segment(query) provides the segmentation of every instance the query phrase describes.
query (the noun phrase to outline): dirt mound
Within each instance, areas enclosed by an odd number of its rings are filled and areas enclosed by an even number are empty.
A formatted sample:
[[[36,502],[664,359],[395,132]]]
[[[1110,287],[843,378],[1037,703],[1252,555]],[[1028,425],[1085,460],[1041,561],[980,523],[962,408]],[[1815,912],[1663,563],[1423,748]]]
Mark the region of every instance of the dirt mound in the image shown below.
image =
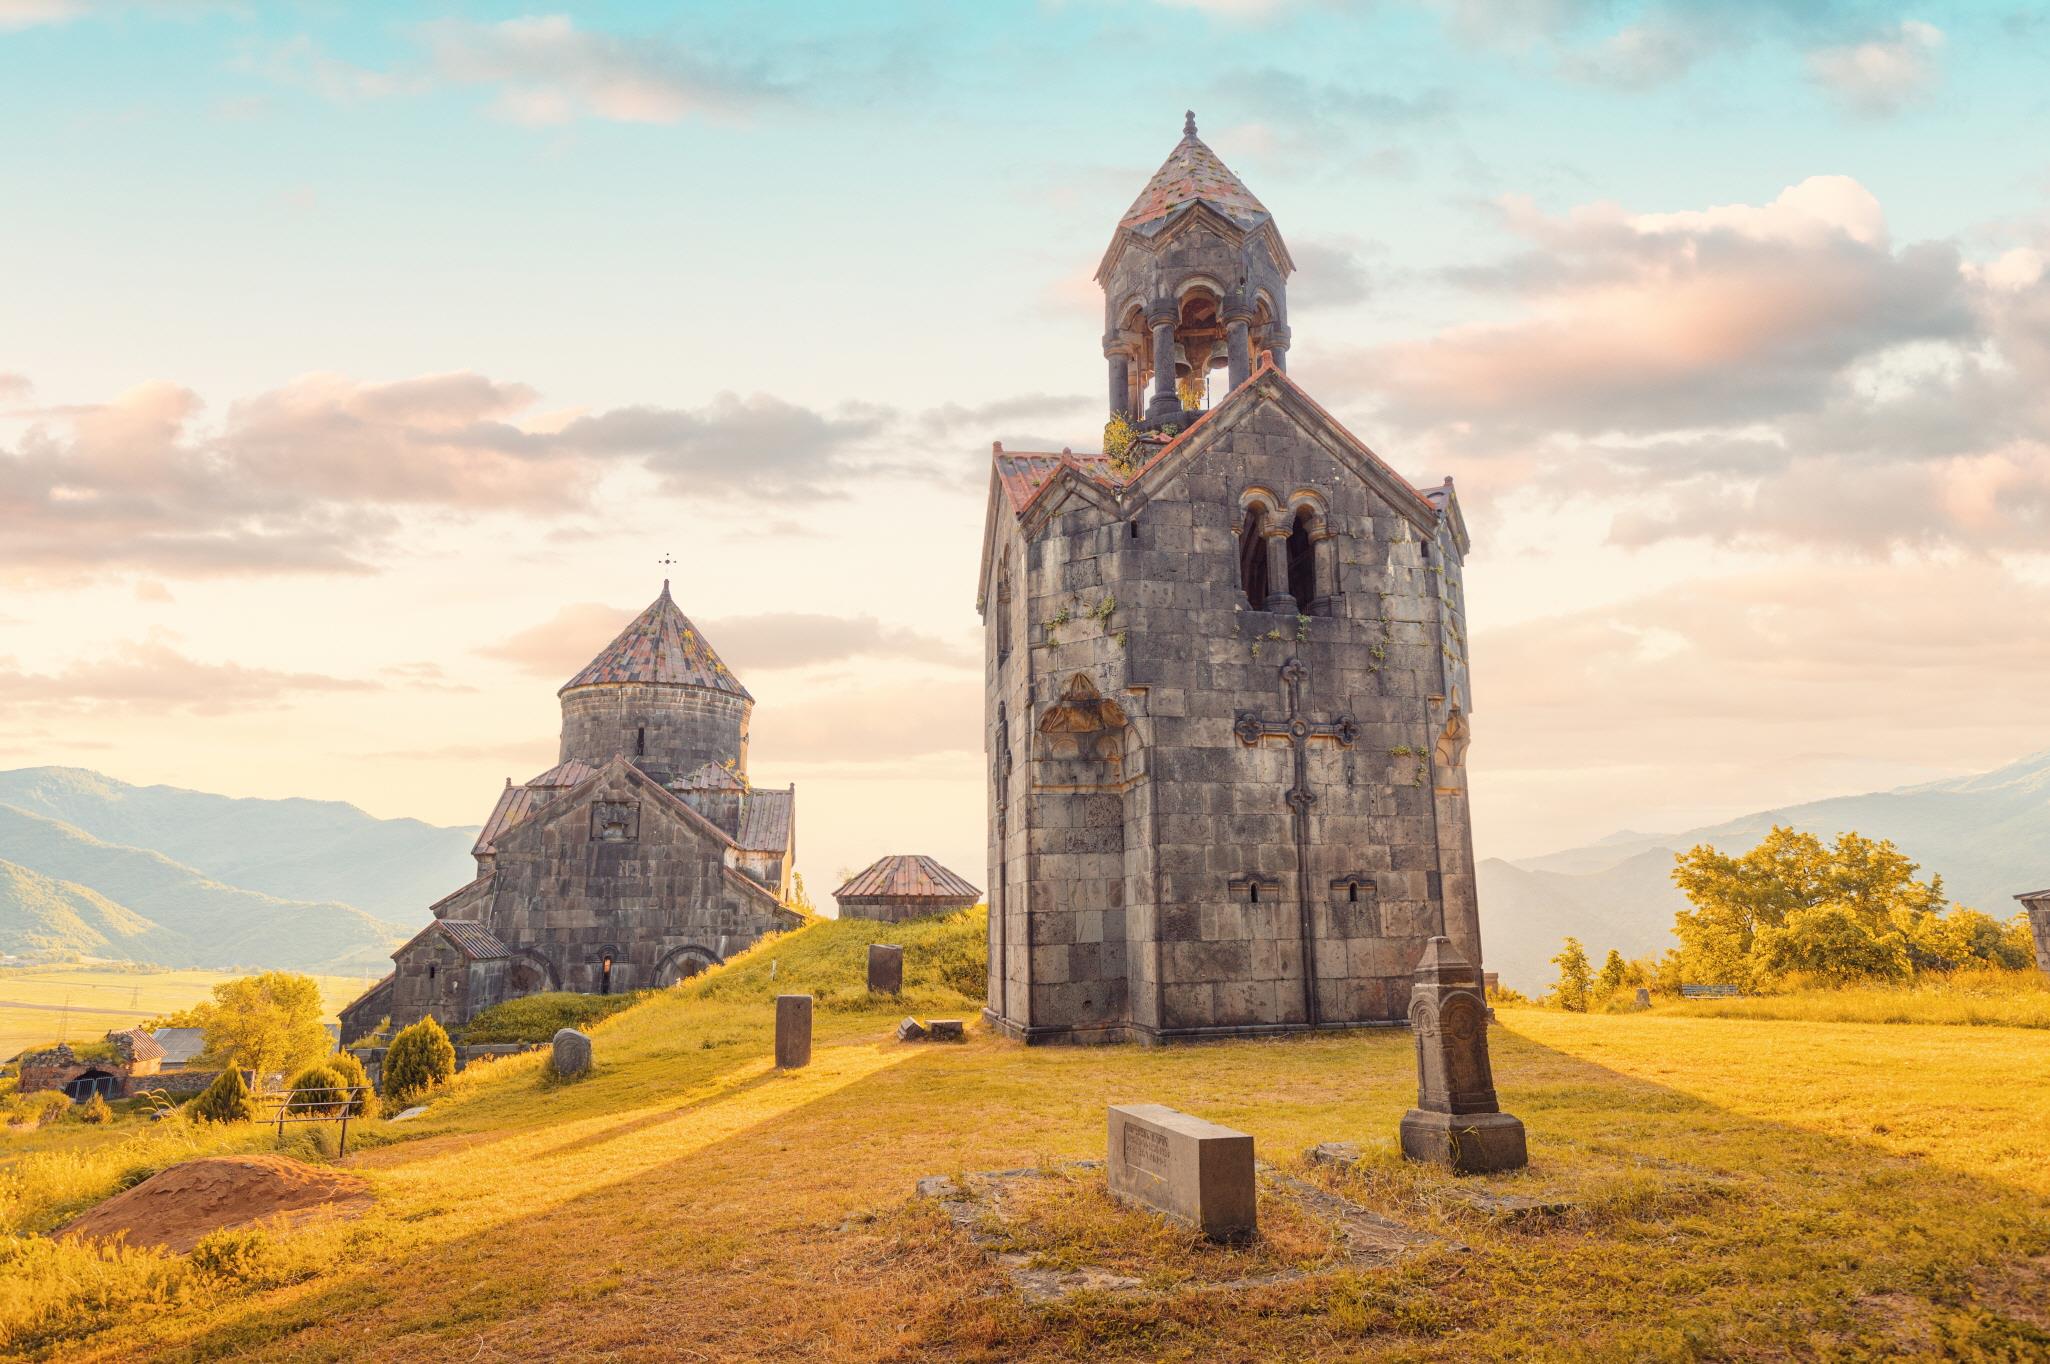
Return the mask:
[[[292,1223],[328,1210],[340,1215],[358,1215],[370,1207],[369,1183],[359,1175],[315,1166],[275,1154],[200,1158],[168,1168],[100,1204],[58,1230],[59,1237],[125,1238],[129,1245],[158,1247],[178,1253],[189,1251],[207,1232],[270,1218]]]

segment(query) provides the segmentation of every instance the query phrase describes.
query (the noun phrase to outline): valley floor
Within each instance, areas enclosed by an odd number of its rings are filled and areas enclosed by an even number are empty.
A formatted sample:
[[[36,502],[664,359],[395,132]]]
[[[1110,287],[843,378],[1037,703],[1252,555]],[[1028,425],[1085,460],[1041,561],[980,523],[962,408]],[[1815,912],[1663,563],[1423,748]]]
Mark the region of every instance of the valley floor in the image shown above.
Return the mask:
[[[319,1273],[289,1286],[125,1312],[114,1330],[52,1348],[65,1359],[1198,1360],[2050,1357],[2050,1032],[1502,1010],[1493,1052],[1503,1104],[1528,1124],[1532,1167],[1483,1186],[1571,1203],[1558,1220],[1522,1228],[1494,1223],[1455,1196],[1476,1186],[1396,1158],[1395,1124],[1415,1093],[1411,1040],[1406,1031],[1182,1047],[1029,1050],[981,1035],[956,1048],[895,1043],[892,1013],[822,1011],[814,1064],[791,1074],[770,1069],[767,1001],[685,997],[679,990],[597,1027],[598,1073],[569,1086],[544,1083],[535,1056],[469,1074],[421,1120],[383,1129],[397,1139],[348,1160],[375,1183],[379,1208],[363,1221],[304,1231]],[[1172,1285],[1208,1251],[1171,1236],[1154,1247],[1156,1295],[1080,1297],[1049,1307],[1025,1305],[913,1188],[920,1177],[1102,1157],[1107,1103],[1161,1101],[1254,1133],[1261,1157],[1445,1241],[1382,1270],[1348,1270],[1254,1290],[1176,1292]],[[1369,1159],[1346,1177],[1301,1164],[1303,1149],[1323,1141],[1359,1142]],[[1104,1254],[1080,1232],[1066,1259]]]

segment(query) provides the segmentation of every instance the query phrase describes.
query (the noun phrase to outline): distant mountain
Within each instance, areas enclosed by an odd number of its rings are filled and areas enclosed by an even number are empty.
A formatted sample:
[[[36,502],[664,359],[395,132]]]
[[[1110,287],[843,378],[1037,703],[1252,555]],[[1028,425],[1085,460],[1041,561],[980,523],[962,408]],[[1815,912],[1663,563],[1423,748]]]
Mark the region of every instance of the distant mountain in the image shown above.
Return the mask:
[[[0,949],[43,954],[51,937],[90,954],[176,966],[272,967],[345,973],[379,966],[406,930],[344,903],[289,900],[221,883],[156,851],[107,843],[67,823],[0,805],[0,857],[13,873],[0,881]]]
[[[335,901],[400,924],[425,924],[429,905],[476,875],[470,852],[478,827],[438,827],[410,819],[378,819],[349,804],[334,801],[234,798],[164,786],[135,787],[82,768],[40,767],[0,772],[0,804],[67,824],[104,842],[154,851],[222,883],[290,900]]]
[[[1579,937],[1593,954],[1614,946],[1630,956],[1662,951],[1671,944],[1672,916],[1687,903],[1669,880],[1675,854],[1705,842],[1732,853],[1747,850],[1778,823],[1828,838],[1848,829],[1891,841],[1922,866],[1922,875],[1939,874],[1951,899],[2003,919],[2015,911],[2014,894],[2050,884],[2050,751],[1986,773],[1856,796],[1836,797],[1750,815],[1674,835],[1621,833],[1591,845],[1513,862],[1489,858],[1477,867],[1485,956],[1506,982],[1526,991],[1546,988],[1557,973],[1548,962],[1566,935]]]

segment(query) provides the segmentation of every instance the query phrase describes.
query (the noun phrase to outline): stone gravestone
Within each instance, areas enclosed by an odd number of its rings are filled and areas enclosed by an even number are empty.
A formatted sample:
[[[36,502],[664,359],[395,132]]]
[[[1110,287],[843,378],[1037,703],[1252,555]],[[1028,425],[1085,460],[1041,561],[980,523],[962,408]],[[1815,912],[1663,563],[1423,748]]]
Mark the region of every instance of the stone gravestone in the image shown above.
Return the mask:
[[[813,997],[808,994],[786,994],[776,996],[775,1037],[775,1064],[778,1069],[797,1068],[807,1065],[811,1059],[812,1041],[812,1015]]]
[[[902,990],[903,970],[903,949],[901,945],[871,944],[868,948],[867,971],[868,990],[872,993],[900,994]]]
[[[906,1016],[898,1025],[896,1033],[897,1039],[901,1041],[913,1041],[922,1039],[927,1036],[926,1029],[914,1018]]]
[[[1399,1127],[1402,1150],[1407,1158],[1449,1165],[1458,1173],[1483,1173],[1519,1168],[1528,1163],[1523,1123],[1500,1111],[1488,1059],[1486,1013],[1479,974],[1445,936],[1430,938],[1416,969],[1409,1014],[1416,1040],[1419,1078],[1418,1104],[1404,1116]]]
[[[1256,1226],[1253,1137],[1158,1104],[1111,1106],[1108,1119],[1108,1183],[1113,1196],[1142,1205],[1196,1229],[1212,1240],[1233,1241],[1250,1237]]]
[[[927,1030],[931,1039],[935,1041],[954,1042],[965,1041],[965,1025],[962,1019],[933,1019],[927,1020]]]
[[[593,1056],[591,1040],[588,1035],[572,1028],[562,1028],[553,1036],[551,1062],[554,1072],[561,1078],[575,1078],[590,1070]]]
[[[1638,1007],[1647,1008],[1651,1007],[1651,991],[1645,987],[1635,987],[1635,1002]]]

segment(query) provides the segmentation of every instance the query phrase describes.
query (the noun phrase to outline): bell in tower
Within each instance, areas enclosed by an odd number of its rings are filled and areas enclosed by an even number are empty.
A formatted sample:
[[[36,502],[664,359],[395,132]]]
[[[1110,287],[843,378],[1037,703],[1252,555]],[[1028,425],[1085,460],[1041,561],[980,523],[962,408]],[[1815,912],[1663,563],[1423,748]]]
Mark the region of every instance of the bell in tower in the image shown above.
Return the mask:
[[[1283,368],[1289,340],[1285,287],[1294,265],[1270,213],[1197,135],[1194,113],[1188,112],[1180,142],[1121,219],[1095,276],[1106,295],[1104,350],[1108,361],[1110,409],[1149,429],[1187,425],[1205,405],[1211,372],[1225,370],[1226,393],[1249,378],[1254,356],[1266,349]]]

